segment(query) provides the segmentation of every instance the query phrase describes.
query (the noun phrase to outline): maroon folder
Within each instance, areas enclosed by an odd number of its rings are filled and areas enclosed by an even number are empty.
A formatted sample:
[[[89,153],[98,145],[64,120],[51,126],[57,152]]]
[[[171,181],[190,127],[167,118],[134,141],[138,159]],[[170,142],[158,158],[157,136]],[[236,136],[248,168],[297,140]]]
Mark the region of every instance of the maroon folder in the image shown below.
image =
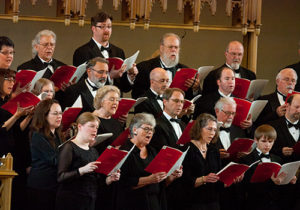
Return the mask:
[[[130,136],[129,128],[128,128],[122,132],[112,143],[111,145],[117,147],[115,146],[120,146],[124,144]]]
[[[136,102],[136,100],[132,99],[122,98],[119,103],[118,107],[115,114],[111,116],[114,117],[112,118],[118,119],[120,116],[128,114],[128,113],[133,106]]]
[[[189,134],[191,127],[194,125],[195,121],[192,121],[188,123],[188,124],[182,133],[182,134],[179,139],[178,138],[177,144],[185,144],[189,142],[190,142],[191,138]]]
[[[275,177],[276,177],[281,168],[281,165],[277,163],[273,162],[265,162],[263,163],[259,163],[254,173],[251,178],[250,182],[253,183],[264,182],[271,178],[271,177],[274,173]]]
[[[240,152],[249,152],[254,142],[254,140],[246,138],[238,138],[240,139],[235,139],[231,144],[227,151],[230,155],[231,159],[232,158],[236,157],[237,153]]]
[[[107,59],[109,63],[108,68],[109,66],[109,71],[111,71],[114,66],[115,71],[116,70],[118,70],[122,67],[124,60],[118,57],[109,57],[111,58],[107,58]]]
[[[30,92],[22,92],[15,97],[10,100],[3,105],[2,104],[2,108],[8,111],[12,114],[16,114],[15,113],[17,110],[17,105],[19,102],[20,107],[24,107],[33,106],[37,105],[40,101],[40,100],[37,96]]]
[[[247,79],[241,78],[235,78],[235,88],[232,94],[237,97],[240,98],[245,99],[247,95],[248,90],[250,86],[251,81]]]
[[[240,176],[244,173],[249,169],[249,166],[244,164],[239,164],[232,162],[231,162],[226,166],[219,172],[217,174],[219,177],[221,182],[222,182],[227,185],[225,186],[230,186],[234,181],[236,178]]]
[[[69,83],[71,78],[72,78],[73,74],[75,73],[77,68],[73,66],[64,65],[57,68],[54,73],[51,77],[50,80],[52,80],[54,82],[55,86],[61,89],[62,84],[65,83]]]
[[[187,79],[191,79],[195,78],[198,71],[196,69],[188,68],[181,68],[183,69],[179,69],[176,73],[170,86],[170,88],[179,88],[184,91],[187,91],[188,89],[189,88],[185,86],[185,82]]]
[[[19,70],[21,71],[17,72],[15,77],[16,81],[15,85],[14,86],[14,90],[15,88],[18,84],[20,84],[20,88],[24,87],[26,85],[32,81],[35,76],[37,72],[33,70]]]
[[[81,112],[82,108],[76,107],[67,107],[64,111],[62,116],[62,120],[63,130],[64,131],[68,129],[70,127],[71,123],[75,122],[79,113]]]

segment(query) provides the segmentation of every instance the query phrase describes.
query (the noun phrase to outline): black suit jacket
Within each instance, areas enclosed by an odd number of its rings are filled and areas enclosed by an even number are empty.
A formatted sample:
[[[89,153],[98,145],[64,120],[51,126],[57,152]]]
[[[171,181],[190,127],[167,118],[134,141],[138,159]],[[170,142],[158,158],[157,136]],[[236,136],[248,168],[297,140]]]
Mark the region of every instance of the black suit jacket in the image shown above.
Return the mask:
[[[37,55],[34,58],[22,64],[17,67],[17,70],[32,70],[39,71],[45,69],[45,67],[43,63],[39,58]],[[55,59],[52,59],[54,60],[50,63],[53,65],[53,69],[55,70],[59,67],[65,65],[64,63]],[[43,76],[43,78],[48,78],[48,79],[52,76],[52,72],[48,70],[47,70]]]
[[[95,110],[93,104],[94,99],[92,95],[85,82],[85,80],[82,80],[77,83],[68,87],[65,92],[64,97],[64,99],[61,103],[62,109],[72,106],[73,104],[79,96],[80,95],[81,95],[83,108],[81,112],[81,113],[86,112],[92,112]]]
[[[168,146],[178,148],[178,145],[176,143],[178,140],[176,133],[168,119],[162,114],[156,121],[155,133],[154,134],[150,143],[151,147],[152,145],[158,152],[164,145]],[[185,126],[186,125],[182,122],[180,122],[180,126],[182,131],[184,130]]]
[[[293,64],[286,67],[284,68],[293,68],[296,72],[298,76],[298,77],[299,79],[300,76],[300,62]],[[295,87],[295,91],[299,91],[298,92],[300,91],[300,78],[299,80],[298,78],[296,85]]]
[[[216,80],[217,80],[216,75],[219,69],[220,69],[226,66],[226,64],[223,64],[222,66],[212,71],[208,74],[204,80],[203,85],[202,95],[206,95],[211,93],[217,90],[218,88]],[[255,73],[241,66],[240,67],[239,69],[241,77],[249,80],[255,80],[256,78],[256,77]]]
[[[145,92],[145,94],[141,97],[147,97],[147,99],[135,107],[135,114],[144,112],[152,114],[155,118],[156,118],[160,117],[163,111],[160,106],[158,102],[157,101],[156,96],[150,89]]]
[[[105,58],[96,44],[92,38],[89,42],[80,47],[76,49],[73,55],[73,64],[74,66],[78,66],[87,61],[91,59],[96,57],[100,57]],[[127,73],[124,73],[122,77],[117,79],[114,79],[114,85],[118,87],[122,92],[126,92],[130,91],[132,87],[127,78]],[[109,57],[117,57],[123,59],[125,59],[125,55],[124,51],[120,48],[110,43],[109,44]]]
[[[159,56],[149,60],[138,63],[137,66],[139,73],[136,78],[132,89],[132,93],[131,93],[133,98],[137,98],[143,95],[150,87],[150,73],[154,68],[161,67],[160,58]],[[192,99],[193,95],[193,93],[191,89],[189,89],[186,93],[186,94],[185,98]],[[188,68],[188,67],[180,63],[179,62],[176,66],[176,68],[177,70],[181,68]]]
[[[212,116],[216,116],[215,112],[214,107],[217,101],[222,97],[219,93],[217,89],[216,91],[207,95],[203,96],[198,99],[195,103],[195,108],[194,112],[193,119],[196,119],[200,114],[204,113],[208,113],[214,115]]]
[[[279,117],[276,112],[277,107],[281,106],[280,105],[280,103],[278,99],[277,92],[275,92],[268,95],[262,96],[257,99],[260,100],[268,100],[268,102],[259,116],[255,122],[255,126],[258,127],[258,126],[268,122],[273,121],[279,119]]]
[[[284,162],[288,162],[292,161],[299,160],[299,156],[295,155],[294,153],[290,156],[284,156],[282,153],[282,148],[285,147],[293,147],[296,143],[296,142],[290,133],[288,129],[285,117],[283,116],[276,120],[269,123],[272,127],[273,126],[277,133],[277,139],[276,139],[272,148],[271,152],[281,157],[284,161]],[[300,141],[300,138],[297,140]]]

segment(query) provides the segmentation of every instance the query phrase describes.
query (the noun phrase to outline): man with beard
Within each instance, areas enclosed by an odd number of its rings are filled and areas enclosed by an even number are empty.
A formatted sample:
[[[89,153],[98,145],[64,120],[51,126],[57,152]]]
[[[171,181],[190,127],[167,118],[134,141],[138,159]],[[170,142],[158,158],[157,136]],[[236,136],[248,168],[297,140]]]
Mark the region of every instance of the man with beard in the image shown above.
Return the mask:
[[[62,108],[68,107],[72,106],[78,97],[81,95],[83,108],[81,112],[93,112],[94,110],[93,101],[94,103],[94,98],[98,89],[104,86],[106,82],[108,74],[108,62],[105,58],[97,57],[92,59],[87,63],[86,72],[88,77],[85,79],[80,81],[76,84],[69,86],[66,90],[64,96],[64,100],[60,101]]]
[[[91,18],[91,23],[92,37],[90,41],[82,46],[76,49],[73,55],[73,65],[78,66],[87,61],[93,58],[98,57],[106,58],[113,57],[118,57],[124,60],[125,58],[125,54],[123,50],[109,42],[112,32],[112,16],[104,12],[100,12]],[[117,86],[123,92],[127,92],[131,90],[133,83],[138,72],[137,68],[134,66],[128,70],[128,73],[124,73],[125,69],[125,66],[118,70],[113,69],[109,72],[108,79],[109,84],[113,84]]]
[[[168,87],[170,83],[169,82],[169,77],[165,69],[159,68],[154,68],[150,73],[150,89],[147,90],[143,96],[148,98],[140,104],[135,107],[135,113],[140,113],[144,112],[152,114],[155,118],[159,117],[162,113],[163,109],[163,101],[162,96],[164,92]]]
[[[39,71],[44,69],[47,68],[46,72],[44,73],[43,77],[49,79],[57,68],[60,66],[66,65],[64,63],[53,58],[56,42],[56,35],[53,31],[47,30],[41,30],[35,37],[33,41],[32,39],[32,51],[34,58],[24,63],[17,67],[18,70],[32,70]]]
[[[3,69],[9,69],[13,61],[15,51],[14,50],[14,44],[12,40],[5,36],[1,36],[0,39],[0,68]]]
[[[249,80],[253,80],[256,79],[256,74],[251,71],[247,69],[240,66],[243,58],[244,53],[244,49],[242,44],[240,42],[236,41],[231,41],[228,45],[225,52],[226,63],[217,69],[210,72],[204,80],[202,94],[206,95],[218,89],[216,81],[217,81],[216,74],[218,70],[219,69],[225,67],[225,66],[231,68],[235,73],[235,77],[238,78],[244,78]]]
[[[157,117],[156,123],[155,132],[151,141],[150,145],[154,147],[158,152],[164,145],[172,147],[177,147],[177,142],[181,135],[185,127],[184,123],[178,119],[178,116],[181,112],[183,107],[184,99],[184,93],[181,89],[175,88],[169,88],[164,91],[163,97],[163,104],[164,106],[163,113],[158,119]]]
[[[144,94],[148,90],[150,86],[150,73],[154,68],[159,67],[167,70],[169,77],[170,84],[177,70],[181,68],[186,68],[188,67],[178,62],[179,61],[180,43],[181,41],[178,35],[171,33],[165,33],[161,39],[160,44],[160,54],[159,56],[146,61],[141,62],[137,66],[139,72],[134,83],[132,91],[132,97],[137,98]],[[191,79],[187,80],[185,84],[189,89],[186,93],[186,98],[191,99],[193,95],[197,95],[199,91],[199,78]]]
[[[293,69],[289,68],[285,68],[287,69],[283,69],[277,74],[276,79],[276,84],[277,88],[276,91],[268,95],[262,96],[257,99],[262,100],[268,100],[268,102],[263,110],[260,115],[255,122],[255,126],[257,127],[262,124],[275,120],[285,115],[286,111],[287,104],[285,103],[287,95],[293,91],[297,82],[297,75],[296,73]]]

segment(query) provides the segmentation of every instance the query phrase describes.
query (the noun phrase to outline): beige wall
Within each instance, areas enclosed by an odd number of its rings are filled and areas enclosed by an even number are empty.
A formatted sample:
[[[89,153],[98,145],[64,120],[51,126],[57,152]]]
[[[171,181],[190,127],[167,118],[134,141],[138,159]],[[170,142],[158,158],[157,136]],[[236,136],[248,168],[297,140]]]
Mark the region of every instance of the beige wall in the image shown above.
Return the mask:
[[[258,63],[257,74],[258,78],[267,78],[271,80],[264,92],[268,93],[275,89],[274,79],[278,70],[288,64],[294,63],[299,60],[297,53],[297,43],[300,39],[300,0],[290,0],[286,1],[278,0],[263,0],[263,9],[261,33],[259,37],[258,50]],[[175,30],[152,28],[148,31],[145,31],[141,28],[136,28],[135,31],[130,31],[129,27],[115,26],[112,33],[111,42],[124,49],[127,56],[133,54],[137,49],[141,50],[138,62],[150,56],[158,47],[161,35],[167,32],[173,32],[182,36],[186,31],[186,36],[182,41],[181,62],[191,67],[196,68],[203,65],[211,65],[220,66],[224,61],[224,50],[227,43],[231,40],[243,40],[241,32],[207,31],[200,31],[196,33],[190,30],[176,29]],[[90,38],[91,34],[89,24],[81,28],[76,24],[67,27],[62,23],[20,21],[14,25],[11,20],[0,20],[1,31],[1,35],[9,36],[15,43],[16,56],[12,66],[13,70],[20,64],[31,58],[31,41],[36,33],[41,30],[46,28],[52,30],[56,33],[58,38],[57,45],[54,57],[68,64],[72,64],[72,56],[75,49],[79,46],[87,42]],[[205,7],[202,12],[201,17],[201,24],[222,25],[230,26],[231,22],[231,18],[225,15],[225,0],[219,0],[217,7],[217,16],[211,16],[209,8]],[[175,1],[169,1],[169,6],[166,14],[162,13],[157,0],[151,15],[152,22],[164,22],[183,23],[183,15],[179,15],[176,11],[176,6]],[[20,15],[55,16],[56,12],[56,4],[51,7],[43,6],[47,1],[45,0],[38,0],[36,6],[32,7],[29,2],[22,0],[20,7]],[[104,1],[104,10],[108,11],[113,14],[115,20],[120,20],[120,11],[113,11],[111,1]],[[88,1],[87,15],[87,19],[98,11],[94,0]],[[0,13],[4,13],[4,4],[1,0],[0,7]]]

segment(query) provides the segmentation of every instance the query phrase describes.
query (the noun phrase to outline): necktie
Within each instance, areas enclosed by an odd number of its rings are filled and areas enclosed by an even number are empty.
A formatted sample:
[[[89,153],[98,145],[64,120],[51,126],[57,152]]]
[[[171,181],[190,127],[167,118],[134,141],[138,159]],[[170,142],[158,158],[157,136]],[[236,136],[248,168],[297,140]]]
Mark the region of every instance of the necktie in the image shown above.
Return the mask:
[[[240,71],[239,69],[235,69],[234,71],[237,75],[238,73],[239,75]]]
[[[156,100],[161,100],[162,102],[163,98],[161,96],[157,95],[156,98]]]
[[[86,80],[88,84],[92,89],[93,91],[97,91],[98,89],[98,87],[94,86],[87,80]]]
[[[173,122],[180,123],[182,121],[179,119],[171,118],[170,121]]]
[[[265,158],[270,159],[270,155],[268,154],[261,153],[260,156],[260,158]]]
[[[105,50],[109,52],[109,49],[111,48],[102,46],[101,47],[100,51],[104,51]]]
[[[276,92],[282,96],[284,101],[286,101],[286,96],[281,93],[278,91]]]
[[[294,127],[295,129],[299,129],[299,125],[297,124],[292,124],[291,122],[287,121],[287,124],[288,128]]]
[[[52,60],[51,62],[45,62],[43,63],[44,67],[45,68],[49,66],[49,65],[53,67],[54,68],[54,64]],[[55,70],[56,69],[54,69],[54,70]]]
[[[230,132],[230,127],[226,128],[224,127],[220,127],[220,131],[224,131],[228,133]]]

